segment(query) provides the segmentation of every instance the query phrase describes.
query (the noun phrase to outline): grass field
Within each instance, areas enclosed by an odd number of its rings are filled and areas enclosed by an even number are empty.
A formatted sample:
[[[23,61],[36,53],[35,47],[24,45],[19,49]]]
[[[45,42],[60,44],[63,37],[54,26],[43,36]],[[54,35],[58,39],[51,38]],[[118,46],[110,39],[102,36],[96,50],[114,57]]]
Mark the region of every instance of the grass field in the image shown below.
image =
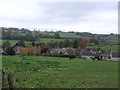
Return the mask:
[[[120,46],[116,45],[111,45],[113,46],[108,45],[105,45],[101,46],[89,46],[88,48],[98,49],[96,48],[100,47],[101,50],[106,50],[106,51],[110,50],[114,50],[115,51],[120,50]]]
[[[0,40],[0,44],[1,46],[3,42],[4,43],[6,41],[10,41],[12,47],[14,45],[19,41],[17,40]],[[24,42],[26,43],[30,43],[32,42],[26,41]]]
[[[60,39],[48,38],[40,38],[40,42],[48,43],[49,42],[54,41],[61,42],[59,41],[64,41],[66,39]]]
[[[80,59],[69,60],[68,58],[53,57],[37,56],[4,56],[2,57],[3,65],[2,63],[3,69],[7,72],[13,72],[14,76],[14,79],[18,81],[16,82],[23,88],[84,88],[84,86],[83,82],[85,82],[85,87],[90,88],[117,88],[118,80],[118,62],[106,61],[96,61]]]
[[[66,39],[60,39],[48,38],[40,38],[40,42],[48,43],[49,42],[54,41],[61,42],[59,41],[64,41]],[[9,40],[7,41],[11,41],[10,42],[12,46],[16,44],[18,41],[19,40]],[[0,45],[2,45],[2,43],[3,43],[8,40],[1,40],[0,39]],[[25,41],[25,43],[32,43],[29,41]]]
[[[71,38],[81,37],[82,36],[78,36],[74,33],[61,32],[59,33],[60,37],[64,37]],[[56,33],[54,32],[39,32],[42,34],[48,34],[52,36]]]

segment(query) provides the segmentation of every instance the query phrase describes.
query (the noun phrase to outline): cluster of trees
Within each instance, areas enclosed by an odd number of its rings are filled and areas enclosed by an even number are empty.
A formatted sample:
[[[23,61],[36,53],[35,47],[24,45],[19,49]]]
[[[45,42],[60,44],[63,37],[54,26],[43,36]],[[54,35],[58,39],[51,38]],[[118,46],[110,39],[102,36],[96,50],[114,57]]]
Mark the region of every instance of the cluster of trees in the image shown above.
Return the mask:
[[[88,43],[84,41],[83,42],[81,38],[72,40],[66,39],[65,41],[59,42],[54,41],[47,43],[33,42],[29,44],[25,44],[25,42],[21,40],[20,40],[13,46],[12,47],[9,41],[4,42],[2,46],[4,51],[5,51],[5,54],[10,55],[14,55],[15,53],[15,47],[18,46],[22,46],[23,47],[21,51],[23,55],[38,55],[39,53],[37,52],[43,53],[47,53],[49,49],[54,48],[76,48],[80,47],[81,48],[85,48],[88,44]],[[36,50],[41,50],[41,52],[39,51]]]
[[[33,55],[37,56],[41,54],[41,50],[40,46],[38,47],[34,46],[34,47],[30,45],[28,47],[24,47],[19,49],[20,51],[20,55],[27,56],[28,56],[31,55],[29,56]]]
[[[41,54],[46,54],[47,51],[48,53],[49,48],[45,46],[48,44],[43,43],[39,43],[33,42],[28,44],[27,45],[24,41],[20,40],[13,46],[12,47],[10,41],[5,41],[2,46],[2,47],[4,51],[4,53],[2,54],[7,55],[15,55],[16,54],[15,51],[16,53],[18,48],[19,50],[19,54],[22,55],[28,56],[31,55],[36,55],[37,56]]]
[[[88,42],[84,41],[80,38],[76,39],[67,39],[63,41],[59,42],[53,41],[55,42],[50,42],[45,44],[45,47],[52,48],[76,48],[80,47],[81,48],[85,48],[88,44]]]
[[[91,37],[95,37],[94,34],[86,32],[81,32],[83,33],[79,32],[76,32],[76,35],[83,36]]]
[[[12,44],[8,41],[7,41],[3,43],[2,47],[4,51],[4,54],[10,55],[14,55],[15,54],[14,49],[14,47],[10,45]]]
[[[10,30],[2,30],[2,39],[16,40],[21,40],[32,41],[36,40],[36,38],[32,33],[31,31],[27,31],[27,32],[23,34],[24,33],[19,33],[19,31],[12,32],[14,31]]]
[[[60,37],[59,33],[56,32],[53,36],[52,36],[48,34],[42,34],[38,32],[40,31],[31,31],[27,29],[21,28],[22,29],[16,28],[3,28],[2,26],[2,39],[13,40],[21,40],[30,41],[34,41],[38,38],[54,38],[59,39]]]
[[[56,48],[76,48],[77,50],[86,48],[88,45],[97,45],[99,44],[99,40],[98,40],[94,38],[93,38],[88,41],[85,40],[80,38],[75,38],[77,39],[67,39],[63,41],[59,42],[55,41],[50,41],[52,42],[46,43],[34,42],[34,41],[28,44],[25,44],[25,42],[21,40],[20,40],[13,46],[12,47],[9,41],[4,42],[2,46],[5,53],[3,54],[10,55],[15,55],[15,47],[18,46],[22,46],[21,53],[21,55],[36,55],[36,56],[41,54],[41,55],[45,54],[49,55],[49,49]]]
[[[14,48],[16,46],[22,46],[26,48],[27,48],[27,49],[25,49],[27,53],[27,50],[28,49],[32,48],[30,49],[33,49],[31,51],[36,49],[33,47],[40,47],[41,49],[41,53],[46,53],[49,49],[54,48],[79,48],[83,49],[87,47],[89,45],[99,45],[100,41],[98,39],[92,38],[88,41],[85,40],[80,38],[75,38],[77,39],[67,39],[63,41],[59,42],[55,41],[50,41],[52,42],[46,43],[34,42],[34,41],[29,44],[30,45],[25,44],[25,42],[21,40],[20,40],[13,46],[12,47],[9,41],[4,42],[2,48],[3,46],[3,49],[8,55],[10,50],[10,55],[15,53],[12,52],[15,52],[11,49]],[[28,54],[32,55],[33,54],[29,53]]]

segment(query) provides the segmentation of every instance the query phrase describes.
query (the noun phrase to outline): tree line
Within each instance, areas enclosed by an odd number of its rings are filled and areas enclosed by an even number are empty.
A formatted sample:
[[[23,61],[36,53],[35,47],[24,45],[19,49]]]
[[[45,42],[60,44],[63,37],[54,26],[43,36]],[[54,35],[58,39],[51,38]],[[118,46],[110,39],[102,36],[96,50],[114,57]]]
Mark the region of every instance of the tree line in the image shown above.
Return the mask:
[[[2,39],[5,40],[21,40],[30,41],[34,41],[39,38],[54,38],[59,39],[60,37],[60,35],[56,32],[53,36],[46,34],[42,34],[37,31],[34,31],[34,32],[27,29],[21,28],[22,29],[16,28],[2,28],[4,27],[1,28],[2,32]]]
[[[87,47],[87,46],[94,45],[98,45],[99,41],[96,39],[92,39],[88,40],[88,41],[81,38],[77,38],[75,39],[67,39],[63,41],[60,42],[56,41],[52,41],[47,43],[41,42],[32,41],[31,43],[27,44],[22,40],[20,40],[13,46],[11,46],[11,44],[9,40],[3,43],[2,47],[5,52],[5,54],[10,55],[14,55],[15,54],[14,49],[16,46],[21,46],[25,48],[23,49],[27,51],[26,52],[30,51],[29,49],[34,49],[32,50],[31,51],[32,51],[36,49],[39,48],[37,49],[41,49],[41,53],[46,53],[49,49],[56,48],[68,48],[83,49]],[[32,55],[31,53],[30,55]]]

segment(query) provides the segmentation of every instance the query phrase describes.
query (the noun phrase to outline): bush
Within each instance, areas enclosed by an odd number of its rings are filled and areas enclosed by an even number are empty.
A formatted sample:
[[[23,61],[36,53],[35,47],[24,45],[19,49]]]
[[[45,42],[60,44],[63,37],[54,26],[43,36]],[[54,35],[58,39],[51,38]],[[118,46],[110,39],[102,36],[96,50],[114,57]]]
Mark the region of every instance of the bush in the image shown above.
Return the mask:
[[[5,51],[7,55],[15,55],[14,47],[8,47]]]
[[[41,53],[46,53],[48,50],[48,48],[42,48],[41,51]]]

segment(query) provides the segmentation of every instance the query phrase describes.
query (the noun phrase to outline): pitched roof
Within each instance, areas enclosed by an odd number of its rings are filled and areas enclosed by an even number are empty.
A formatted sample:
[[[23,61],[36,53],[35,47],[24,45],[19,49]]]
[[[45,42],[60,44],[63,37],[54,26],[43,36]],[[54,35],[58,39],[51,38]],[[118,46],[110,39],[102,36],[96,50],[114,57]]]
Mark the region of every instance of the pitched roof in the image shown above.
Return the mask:
[[[112,57],[119,57],[120,59],[120,51],[112,51]]]
[[[101,54],[99,52],[90,50],[91,51],[87,50],[82,50],[81,54],[87,56],[100,56]]]
[[[63,52],[62,53],[74,54],[74,50],[66,48],[53,48],[55,49],[51,49],[51,51],[55,51],[55,52],[59,53]]]

